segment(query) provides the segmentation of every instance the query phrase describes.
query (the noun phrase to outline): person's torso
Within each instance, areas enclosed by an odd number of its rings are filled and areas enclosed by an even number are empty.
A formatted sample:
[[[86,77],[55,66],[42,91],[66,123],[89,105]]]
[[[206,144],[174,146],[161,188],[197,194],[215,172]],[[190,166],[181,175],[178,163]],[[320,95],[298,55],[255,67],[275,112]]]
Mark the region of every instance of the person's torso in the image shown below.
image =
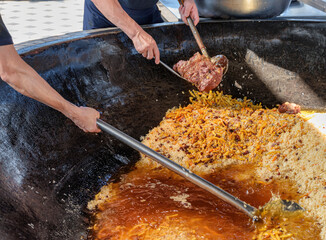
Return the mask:
[[[130,9],[134,9],[136,10],[152,8],[158,1],[159,0],[119,0],[119,1],[121,5]]]
[[[4,45],[8,45],[13,43],[12,40],[12,39],[4,23],[3,22],[1,15],[0,13],[0,46]]]

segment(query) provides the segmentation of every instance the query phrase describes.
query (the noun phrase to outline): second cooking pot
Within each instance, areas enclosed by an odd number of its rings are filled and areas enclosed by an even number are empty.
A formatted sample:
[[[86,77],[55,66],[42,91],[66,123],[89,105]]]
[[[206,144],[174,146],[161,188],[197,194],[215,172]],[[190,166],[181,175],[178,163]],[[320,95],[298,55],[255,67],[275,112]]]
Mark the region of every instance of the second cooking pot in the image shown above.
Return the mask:
[[[201,17],[222,18],[228,19],[229,18],[254,18],[259,19],[272,18],[277,16],[284,12],[287,9],[291,2],[291,0],[195,0],[198,8],[199,13]]]

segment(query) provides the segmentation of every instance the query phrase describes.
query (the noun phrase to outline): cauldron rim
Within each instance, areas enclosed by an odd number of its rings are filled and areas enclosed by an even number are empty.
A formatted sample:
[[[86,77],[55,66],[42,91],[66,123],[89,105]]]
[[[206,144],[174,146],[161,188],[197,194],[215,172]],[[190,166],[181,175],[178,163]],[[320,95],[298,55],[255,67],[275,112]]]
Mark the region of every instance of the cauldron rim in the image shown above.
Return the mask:
[[[109,34],[114,34],[123,32],[119,28],[116,27],[112,28],[105,28],[89,30],[80,31],[68,33],[62,35],[54,36],[23,42],[15,45],[16,49],[21,56],[32,54],[37,51],[40,52],[44,49],[53,46],[71,42],[78,40],[83,39],[98,37]],[[204,19],[200,21],[200,24],[211,23],[223,23],[228,22],[237,23],[241,22],[245,23],[252,22],[303,22],[326,23],[326,19],[314,18],[278,18],[276,19],[242,19],[226,20]],[[184,25],[184,22],[163,22],[165,23],[150,24],[141,26],[145,29],[155,28],[165,26]]]

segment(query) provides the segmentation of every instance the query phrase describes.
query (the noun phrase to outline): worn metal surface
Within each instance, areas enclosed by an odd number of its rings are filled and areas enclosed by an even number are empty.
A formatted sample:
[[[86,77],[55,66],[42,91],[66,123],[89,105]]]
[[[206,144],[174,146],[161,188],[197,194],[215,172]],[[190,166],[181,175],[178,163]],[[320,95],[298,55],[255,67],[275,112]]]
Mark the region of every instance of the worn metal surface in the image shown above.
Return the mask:
[[[12,240],[23,239],[78,239],[86,234],[87,220],[84,208],[86,204],[106,181],[119,172],[125,165],[127,170],[138,157],[137,153],[105,134],[85,134],[59,113],[35,101],[18,94],[3,82],[0,82],[0,239]],[[83,32],[81,37],[75,34],[53,42],[36,46],[26,46],[20,50],[23,58],[41,74],[52,86],[73,103],[94,107],[103,112],[102,118],[114,126],[137,139],[159,123],[167,110],[174,106],[187,104],[191,85],[172,74],[163,67],[145,59],[134,50],[131,41],[122,33],[114,31]],[[222,82],[221,90],[238,98],[245,96],[263,104],[270,106],[286,101],[295,102],[309,108],[326,108],[326,22],[248,21],[225,22],[202,22],[198,27],[209,52],[225,54],[230,61],[229,71]],[[186,59],[199,50],[187,26],[180,24],[163,24],[153,26],[146,29],[156,40],[161,51],[161,59],[170,66],[181,59]]]

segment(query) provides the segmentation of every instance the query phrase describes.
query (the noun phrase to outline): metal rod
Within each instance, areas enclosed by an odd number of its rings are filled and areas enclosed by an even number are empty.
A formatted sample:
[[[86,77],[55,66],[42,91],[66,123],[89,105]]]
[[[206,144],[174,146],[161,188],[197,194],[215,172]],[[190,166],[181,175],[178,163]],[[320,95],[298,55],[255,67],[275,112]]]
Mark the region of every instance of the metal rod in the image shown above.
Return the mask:
[[[187,80],[178,73],[175,71],[165,63],[160,60],[160,64],[164,66],[166,68],[171,72],[177,76],[187,81]]]
[[[97,123],[100,129],[116,138],[134,149],[142,153],[166,167],[172,171],[183,177],[196,185],[220,198],[221,199],[237,208],[241,211],[245,213],[250,217],[255,220],[256,218],[255,213],[257,209],[249,205],[208,181],[193,173],[187,169],[181,166],[169,159],[160,154],[131,137],[112,126],[98,118]]]

